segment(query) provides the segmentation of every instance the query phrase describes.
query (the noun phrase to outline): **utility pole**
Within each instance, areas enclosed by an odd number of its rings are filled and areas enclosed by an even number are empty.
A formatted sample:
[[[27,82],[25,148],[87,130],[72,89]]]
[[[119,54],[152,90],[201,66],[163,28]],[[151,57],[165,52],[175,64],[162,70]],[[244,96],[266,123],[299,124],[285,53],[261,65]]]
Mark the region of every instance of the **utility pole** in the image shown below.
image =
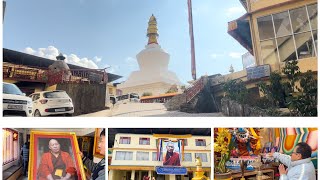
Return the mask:
[[[194,80],[196,80],[196,70],[195,55],[194,38],[193,28],[193,24],[192,9],[192,5],[191,0],[188,0],[188,8],[189,24],[189,34],[191,42],[191,71],[193,79]]]

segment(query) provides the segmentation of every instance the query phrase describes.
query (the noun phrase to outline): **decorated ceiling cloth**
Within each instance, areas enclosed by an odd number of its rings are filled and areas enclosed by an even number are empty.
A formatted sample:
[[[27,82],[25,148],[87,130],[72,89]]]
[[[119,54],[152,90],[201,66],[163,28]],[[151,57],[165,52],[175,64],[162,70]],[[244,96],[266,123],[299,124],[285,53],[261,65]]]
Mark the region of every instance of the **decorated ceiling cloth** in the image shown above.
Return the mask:
[[[278,152],[290,155],[293,151],[296,145],[300,142],[305,142],[309,144],[312,150],[312,154],[311,157],[314,164],[317,169],[318,144],[318,129],[316,128],[276,128],[275,130],[276,142],[276,146],[280,147],[280,151]]]

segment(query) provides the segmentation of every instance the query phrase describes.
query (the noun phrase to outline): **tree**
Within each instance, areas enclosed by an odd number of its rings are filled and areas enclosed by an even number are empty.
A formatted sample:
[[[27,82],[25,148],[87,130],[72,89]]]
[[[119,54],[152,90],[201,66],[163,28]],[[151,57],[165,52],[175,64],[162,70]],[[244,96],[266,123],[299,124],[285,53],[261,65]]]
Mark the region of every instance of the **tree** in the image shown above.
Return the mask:
[[[302,116],[317,116],[317,81],[313,76],[312,72],[310,70],[303,74],[300,78],[300,79],[299,83],[300,87],[297,87],[299,94],[296,96],[291,97],[289,102],[288,104],[289,108],[293,114],[293,115]]]
[[[264,95],[264,98],[262,98],[262,102],[267,103],[261,108],[265,108],[271,105],[271,106],[276,107],[285,107],[285,90],[282,83],[281,82],[282,79],[280,74],[277,72],[272,72],[270,76],[270,85],[267,85],[267,84],[263,82],[259,82],[257,85]]]
[[[223,87],[224,91],[225,93],[226,91],[226,96],[233,100],[234,100],[242,104],[244,104],[247,102],[248,98],[248,91],[243,81],[241,80],[230,80],[226,82]]]

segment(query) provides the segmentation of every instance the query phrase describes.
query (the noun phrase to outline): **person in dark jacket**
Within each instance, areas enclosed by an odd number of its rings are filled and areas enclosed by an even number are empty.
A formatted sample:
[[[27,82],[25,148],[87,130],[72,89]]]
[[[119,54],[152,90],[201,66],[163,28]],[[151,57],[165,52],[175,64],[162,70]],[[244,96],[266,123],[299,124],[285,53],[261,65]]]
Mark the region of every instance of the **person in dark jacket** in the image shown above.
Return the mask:
[[[27,176],[28,167],[29,155],[30,144],[29,142],[25,142],[25,144],[23,145],[21,153],[23,162],[23,175],[26,176]]]
[[[80,152],[80,155],[82,159],[84,165],[92,172],[90,180],[105,180],[105,158],[102,159],[99,163],[95,163],[90,159],[84,156],[82,152]],[[105,155],[105,142],[106,144],[105,137],[105,129],[103,129],[103,130],[100,134],[100,138],[98,146],[99,150],[100,150],[100,154]]]

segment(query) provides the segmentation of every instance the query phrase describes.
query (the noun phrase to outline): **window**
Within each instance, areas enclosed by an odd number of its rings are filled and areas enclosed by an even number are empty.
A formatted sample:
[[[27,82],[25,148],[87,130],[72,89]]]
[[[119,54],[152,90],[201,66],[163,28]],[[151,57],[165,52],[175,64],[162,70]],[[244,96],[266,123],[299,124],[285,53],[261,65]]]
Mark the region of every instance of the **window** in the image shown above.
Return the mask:
[[[130,144],[131,142],[131,137],[120,137],[120,142],[118,143],[123,144]]]
[[[184,160],[183,161],[193,162],[192,161],[192,157],[191,153],[184,153]]]
[[[286,12],[283,12],[276,14],[273,15],[273,19],[275,31],[276,37],[280,37],[287,36],[293,33],[292,32],[292,31],[289,18],[289,14],[288,11],[284,11]]]
[[[263,17],[257,19],[258,25],[259,34],[260,40],[265,40],[269,39],[274,38],[274,33],[273,28],[272,19],[271,15]]]
[[[316,56],[317,52],[317,3],[312,5],[305,6],[298,8],[289,10],[275,14],[268,15],[257,19],[260,42],[261,53],[260,56],[264,64],[276,64],[282,62],[299,59],[307,58]]]
[[[136,160],[147,161],[149,160],[149,152],[140,152],[138,151],[136,155]]]
[[[157,152],[152,152],[152,161],[158,161],[157,156]]]
[[[206,142],[205,139],[196,139],[195,142],[196,142],[196,146],[206,146]]]
[[[150,138],[139,138],[139,144],[142,145],[150,145]]]
[[[206,153],[195,153],[195,158],[198,157],[200,157],[201,161],[204,162],[208,162],[207,155]]]
[[[19,150],[18,145],[18,132],[11,129],[3,129],[3,138],[2,136],[3,142],[3,165],[7,164],[18,159]]]
[[[133,152],[125,151],[117,151],[116,154],[115,160],[132,160],[133,158]]]
[[[315,4],[307,6],[308,14],[310,21],[312,30],[318,29],[317,28],[317,21],[318,23],[317,16],[317,4]]]
[[[32,98],[32,101],[36,101],[36,100],[40,99],[40,94],[34,94]]]
[[[294,33],[310,31],[310,28],[308,20],[307,11],[305,7],[301,7],[296,9],[290,10],[290,14],[292,25],[293,31]]]

